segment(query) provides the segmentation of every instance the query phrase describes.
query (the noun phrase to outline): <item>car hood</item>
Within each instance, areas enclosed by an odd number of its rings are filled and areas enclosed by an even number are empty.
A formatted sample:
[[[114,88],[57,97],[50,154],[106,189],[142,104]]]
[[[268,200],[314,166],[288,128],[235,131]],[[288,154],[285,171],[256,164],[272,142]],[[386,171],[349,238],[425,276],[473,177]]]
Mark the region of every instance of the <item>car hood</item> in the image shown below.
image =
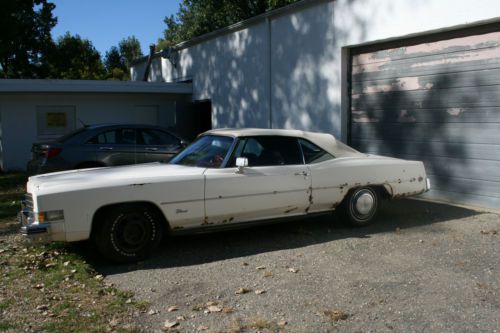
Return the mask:
[[[126,166],[74,170],[44,174],[30,177],[27,186],[28,193],[38,192],[39,194],[43,193],[67,191],[127,185],[151,183],[162,181],[185,179],[192,177],[203,175],[205,168],[168,164],[156,162],[156,163],[141,164]]]

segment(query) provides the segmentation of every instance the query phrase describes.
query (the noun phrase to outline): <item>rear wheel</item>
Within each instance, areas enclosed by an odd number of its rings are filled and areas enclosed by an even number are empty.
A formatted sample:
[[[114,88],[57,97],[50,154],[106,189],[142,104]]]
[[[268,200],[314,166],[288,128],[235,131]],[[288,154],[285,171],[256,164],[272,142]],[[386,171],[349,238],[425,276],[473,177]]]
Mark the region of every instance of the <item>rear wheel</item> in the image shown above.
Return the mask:
[[[134,205],[128,206],[120,205],[109,209],[103,216],[103,220],[96,223],[103,223],[96,231],[94,239],[98,249],[104,256],[113,261],[122,263],[135,262],[143,259],[150,255],[153,250],[157,248],[161,240],[163,231],[162,225],[157,215],[147,207],[142,205]]]
[[[367,225],[374,220],[378,212],[379,204],[379,195],[375,189],[368,187],[364,187],[362,188],[358,188],[351,190],[342,203],[341,209],[345,222],[352,226],[358,227]]]

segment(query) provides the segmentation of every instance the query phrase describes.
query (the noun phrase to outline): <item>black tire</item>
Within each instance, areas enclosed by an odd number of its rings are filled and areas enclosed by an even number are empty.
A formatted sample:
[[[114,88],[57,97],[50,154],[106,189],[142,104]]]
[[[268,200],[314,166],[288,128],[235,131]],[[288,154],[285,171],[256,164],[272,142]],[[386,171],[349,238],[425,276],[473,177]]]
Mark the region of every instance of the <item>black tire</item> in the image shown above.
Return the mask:
[[[376,218],[380,204],[380,197],[375,189],[368,187],[363,187],[361,188],[357,188],[350,191],[342,203],[341,208],[342,217],[347,224],[351,226],[358,227],[366,226]]]
[[[120,205],[108,209],[103,216],[102,220],[95,222],[100,224],[96,229],[94,240],[100,253],[112,261],[120,263],[128,263],[140,261],[149,256],[158,246],[161,241],[163,233],[163,225],[155,212],[143,205]]]

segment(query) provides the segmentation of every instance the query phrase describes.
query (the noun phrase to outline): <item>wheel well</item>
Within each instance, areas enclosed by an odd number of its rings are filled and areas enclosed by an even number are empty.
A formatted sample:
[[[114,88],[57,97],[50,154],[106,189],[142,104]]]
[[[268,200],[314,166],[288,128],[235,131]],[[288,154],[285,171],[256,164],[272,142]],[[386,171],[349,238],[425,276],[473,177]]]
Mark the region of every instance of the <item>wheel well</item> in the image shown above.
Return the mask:
[[[343,201],[347,198],[349,193],[358,188],[367,187],[371,188],[376,191],[380,198],[383,199],[390,199],[391,197],[391,195],[385,186],[380,184],[381,185],[374,185],[358,186],[350,188],[346,195],[344,197],[342,201]]]
[[[102,224],[99,223],[99,220],[101,220],[109,210],[121,206],[125,206],[129,207],[132,205],[147,207],[149,209],[158,217],[165,227],[165,232],[170,232],[170,225],[161,210],[154,204],[150,202],[136,201],[134,202],[128,202],[112,204],[101,207],[95,212],[92,218],[91,230],[90,237],[92,239]]]

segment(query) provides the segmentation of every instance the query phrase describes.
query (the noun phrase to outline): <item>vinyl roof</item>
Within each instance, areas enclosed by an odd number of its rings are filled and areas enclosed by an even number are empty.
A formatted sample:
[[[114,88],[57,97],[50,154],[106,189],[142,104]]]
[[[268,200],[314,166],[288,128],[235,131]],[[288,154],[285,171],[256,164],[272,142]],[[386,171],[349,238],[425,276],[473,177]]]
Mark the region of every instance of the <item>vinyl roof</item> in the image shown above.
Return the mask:
[[[205,132],[203,135],[221,135],[235,137],[258,136],[285,136],[305,139],[313,143],[336,157],[340,157],[357,156],[361,154],[350,147],[336,140],[334,136],[330,134],[287,129],[272,129],[250,128],[237,129],[231,128],[226,128],[224,129],[216,129]]]

